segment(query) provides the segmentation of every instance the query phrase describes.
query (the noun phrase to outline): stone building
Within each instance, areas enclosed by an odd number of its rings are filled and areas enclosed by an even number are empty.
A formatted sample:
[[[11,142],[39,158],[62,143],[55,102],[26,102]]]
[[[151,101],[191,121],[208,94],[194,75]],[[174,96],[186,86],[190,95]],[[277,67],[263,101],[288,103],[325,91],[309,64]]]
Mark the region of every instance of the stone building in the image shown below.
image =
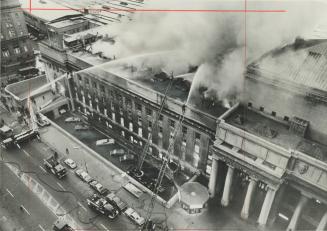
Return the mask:
[[[173,78],[171,87],[168,87],[171,80],[169,75],[163,71],[166,67],[161,63],[165,60],[181,62],[176,55],[163,53],[147,55],[114,61],[76,73],[70,83],[76,111],[92,116],[91,123],[104,132],[132,146],[138,156],[139,156],[150,132],[152,136],[151,143],[149,150],[149,161],[160,164],[161,160],[167,152],[171,137],[175,139],[173,157],[173,161],[188,173],[207,172],[207,158],[210,145],[215,133],[215,120],[228,109],[218,104],[208,108],[204,104],[196,105],[188,104],[188,97],[194,73],[190,73],[186,70],[178,72],[170,70],[177,74]],[[161,115],[158,114],[166,91],[167,95]],[[148,66],[139,67],[133,63],[153,63]],[[174,137],[175,130],[181,123],[181,125]],[[157,118],[159,126],[154,126]],[[184,62],[181,66],[187,66]]]
[[[19,1],[17,0],[1,0],[1,86],[3,87],[9,83],[14,82],[18,80],[26,77],[31,74],[36,74],[37,72],[35,69],[35,58],[32,46],[31,45],[28,34],[24,18]]]
[[[263,225],[275,223],[275,228],[291,230],[301,229],[308,230],[325,230],[327,219],[327,138],[327,77],[326,42],[318,41],[292,45],[270,54],[249,66],[245,78],[244,90],[242,100],[217,121],[216,137],[212,148],[212,168],[209,184],[209,191],[212,198],[216,195],[220,197],[222,206],[230,206],[238,208],[242,218],[246,219],[251,218],[257,220],[258,224]]]

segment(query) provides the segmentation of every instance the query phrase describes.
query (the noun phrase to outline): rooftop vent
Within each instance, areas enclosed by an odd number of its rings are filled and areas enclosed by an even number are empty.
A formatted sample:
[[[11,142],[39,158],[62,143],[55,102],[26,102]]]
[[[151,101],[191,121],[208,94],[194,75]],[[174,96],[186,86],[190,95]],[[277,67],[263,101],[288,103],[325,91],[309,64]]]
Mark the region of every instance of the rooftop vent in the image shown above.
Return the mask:
[[[278,132],[267,125],[262,123],[258,123],[254,128],[255,131],[259,133],[259,135],[270,138],[273,138],[277,136]]]
[[[291,121],[289,130],[302,137],[304,137],[306,132],[309,125],[309,121],[296,117],[293,117]]]
[[[245,119],[243,115],[239,114],[235,117],[234,121],[236,124],[243,125],[245,121]]]

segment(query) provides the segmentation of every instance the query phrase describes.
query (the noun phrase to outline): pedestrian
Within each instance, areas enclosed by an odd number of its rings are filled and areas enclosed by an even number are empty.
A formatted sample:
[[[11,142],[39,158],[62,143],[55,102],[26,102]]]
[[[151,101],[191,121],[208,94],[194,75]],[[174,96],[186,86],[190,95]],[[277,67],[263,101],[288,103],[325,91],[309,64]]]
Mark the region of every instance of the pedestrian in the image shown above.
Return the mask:
[[[69,155],[69,150],[70,149],[66,148],[66,154]]]
[[[20,205],[20,210],[23,211],[24,211],[23,207],[24,206]]]

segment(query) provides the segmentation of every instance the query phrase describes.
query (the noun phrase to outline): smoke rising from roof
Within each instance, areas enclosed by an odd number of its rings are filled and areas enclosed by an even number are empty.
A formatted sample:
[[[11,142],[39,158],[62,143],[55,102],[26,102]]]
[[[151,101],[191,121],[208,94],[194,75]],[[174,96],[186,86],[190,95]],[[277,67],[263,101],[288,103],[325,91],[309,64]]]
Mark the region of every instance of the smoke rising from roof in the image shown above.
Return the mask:
[[[200,86],[204,86],[211,92],[216,92],[218,100],[237,94],[242,90],[243,74],[246,63],[257,58],[266,52],[276,47],[291,43],[296,37],[306,33],[314,28],[321,17],[325,17],[323,8],[320,4],[311,2],[294,2],[277,1],[273,2],[263,1],[248,1],[247,9],[264,10],[278,9],[287,10],[287,13],[247,13],[245,26],[245,13],[240,12],[236,13],[174,12],[136,12],[132,21],[127,21],[110,30],[117,34],[115,45],[116,57],[125,57],[136,54],[168,50],[178,50],[183,58],[192,65],[200,67],[193,82],[191,95]],[[244,10],[244,1],[233,1],[225,2],[221,1],[169,0],[156,0],[147,2],[147,9],[154,9],[229,9]],[[175,65],[180,65],[176,61]]]

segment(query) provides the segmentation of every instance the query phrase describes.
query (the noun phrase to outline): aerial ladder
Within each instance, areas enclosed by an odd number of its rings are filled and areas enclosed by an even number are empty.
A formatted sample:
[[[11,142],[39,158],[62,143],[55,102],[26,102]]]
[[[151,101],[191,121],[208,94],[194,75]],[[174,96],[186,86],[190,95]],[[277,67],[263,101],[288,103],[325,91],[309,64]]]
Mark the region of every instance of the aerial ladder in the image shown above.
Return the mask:
[[[186,106],[185,103],[182,107],[182,113],[179,117],[179,119],[177,125],[174,130],[172,137],[170,137],[169,145],[167,151],[166,155],[163,159],[157,179],[154,189],[152,192],[151,200],[149,204],[145,219],[145,224],[144,222],[143,230],[147,230],[149,226],[150,220],[151,222],[151,217],[154,207],[156,198],[158,194],[159,190],[160,187],[164,178],[166,171],[171,159],[171,157],[174,151],[175,138],[182,126],[184,119],[184,118]]]
[[[137,176],[142,176],[143,174],[142,168],[148,152],[152,138],[152,133],[151,131],[148,135],[148,138],[146,142],[140,157],[137,169]],[[168,92],[170,89],[172,85],[173,81],[173,73],[172,73],[168,84],[165,90],[164,96],[161,102],[161,104],[156,117],[152,119],[153,128],[154,130],[157,129],[158,125],[158,121],[164,107]]]

